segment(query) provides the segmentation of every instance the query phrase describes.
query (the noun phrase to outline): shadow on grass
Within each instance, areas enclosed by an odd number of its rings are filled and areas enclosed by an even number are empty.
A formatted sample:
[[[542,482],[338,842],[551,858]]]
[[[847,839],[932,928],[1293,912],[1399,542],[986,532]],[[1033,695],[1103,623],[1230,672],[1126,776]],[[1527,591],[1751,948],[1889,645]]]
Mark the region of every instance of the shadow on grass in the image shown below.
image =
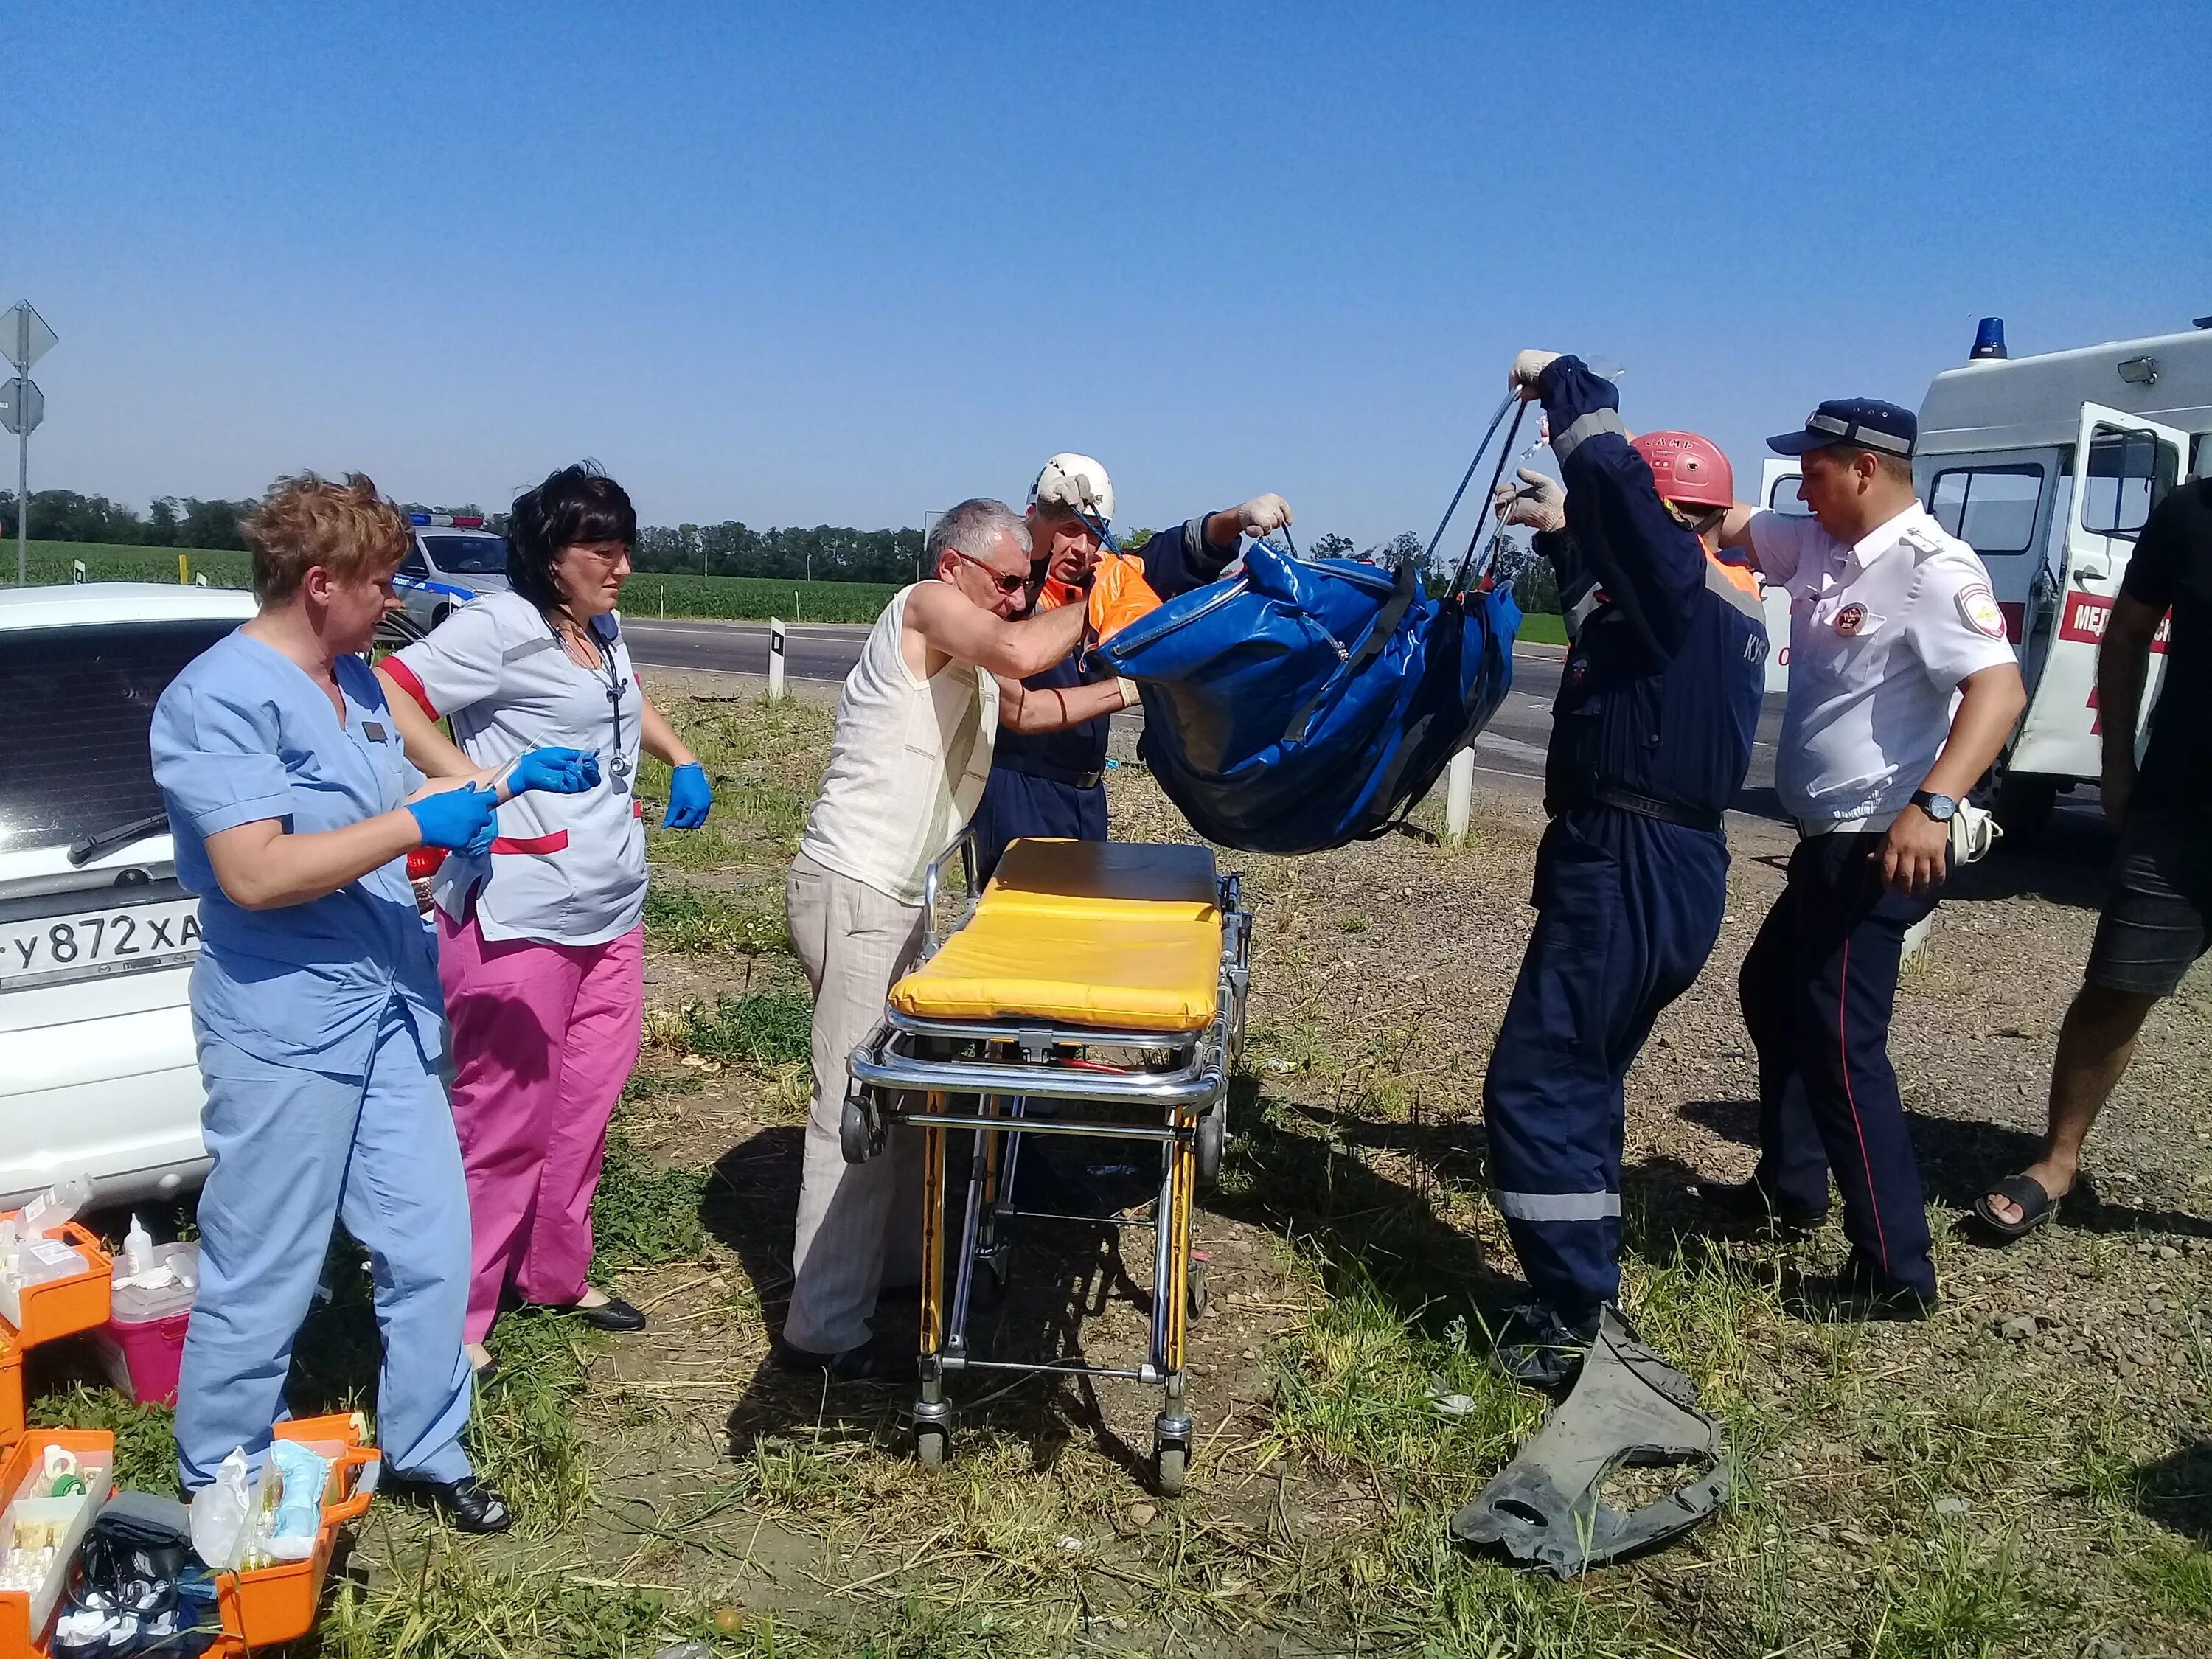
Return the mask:
[[[2027,1167],[2040,1152],[2038,1136],[2002,1126],[1907,1111],[1910,1129],[1923,1185],[1930,1197],[1964,1213],[1998,1180]],[[2103,1234],[2158,1233],[2212,1238],[2212,1219],[2183,1212],[2113,1202],[2099,1193],[2093,1181],[2063,1206],[2052,1225]],[[1701,1100],[1686,1103],[1678,1109],[1679,1115],[1742,1146],[1757,1147],[1759,1109],[1756,1101]],[[1966,1236],[1977,1238],[1977,1230],[1969,1229]]]
[[[2139,1468],[2131,1484],[2131,1501],[2145,1516],[2202,1547],[2212,1547],[2212,1440],[2196,1437],[2167,1455]]]
[[[1131,1366],[1142,1354],[1089,1354],[1085,1328],[1116,1301],[1131,1302],[1147,1321],[1152,1309],[1149,1231],[1073,1224],[1024,1230],[1016,1236],[1009,1285],[998,1292],[989,1273],[979,1273],[969,1328],[972,1352],[1037,1363],[1071,1358],[1085,1363]],[[804,1144],[802,1126],[777,1127],[758,1132],[719,1160],[705,1187],[699,1217],[708,1235],[738,1254],[772,1330],[782,1328],[792,1286],[791,1249]],[[884,1382],[830,1384],[818,1374],[786,1370],[771,1358],[764,1361],[726,1423],[730,1454],[742,1460],[802,1431],[866,1438],[890,1452],[908,1453],[916,1382],[905,1371]],[[1134,1447],[1109,1425],[1088,1379],[1040,1388],[1008,1375],[979,1370],[954,1376],[947,1388],[957,1407],[956,1437],[980,1434],[1011,1437],[1027,1445],[1035,1468],[1047,1470],[1079,1436],[1135,1475],[1149,1467],[1149,1447]],[[895,1354],[918,1346],[919,1297],[912,1289],[892,1287],[879,1300],[872,1328]],[[956,1249],[971,1147],[969,1137],[954,1134],[948,1141],[946,1238]],[[1043,1207],[1060,1200],[1024,1182],[1023,1206]],[[1034,1152],[1042,1138],[1033,1138],[1022,1156],[1042,1167]],[[1125,1256],[1122,1238],[1142,1240]]]

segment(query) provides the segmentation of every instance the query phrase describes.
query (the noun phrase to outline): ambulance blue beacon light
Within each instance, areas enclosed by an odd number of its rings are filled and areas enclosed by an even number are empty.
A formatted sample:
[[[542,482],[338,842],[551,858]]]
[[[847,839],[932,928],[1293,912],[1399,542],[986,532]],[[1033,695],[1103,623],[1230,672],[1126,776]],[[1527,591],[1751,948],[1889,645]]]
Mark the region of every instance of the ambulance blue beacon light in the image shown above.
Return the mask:
[[[1986,317],[1979,320],[1970,360],[2006,359],[2008,356],[2005,342],[2002,319],[1996,317]]]

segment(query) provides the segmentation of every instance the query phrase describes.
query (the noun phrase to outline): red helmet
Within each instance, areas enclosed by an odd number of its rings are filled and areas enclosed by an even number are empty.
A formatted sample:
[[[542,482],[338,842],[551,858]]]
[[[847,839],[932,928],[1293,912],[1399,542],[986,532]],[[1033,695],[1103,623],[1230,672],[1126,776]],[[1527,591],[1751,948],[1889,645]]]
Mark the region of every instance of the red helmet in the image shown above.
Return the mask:
[[[1657,431],[1641,434],[1632,441],[1634,450],[1645,459],[1653,474],[1657,493],[1662,499],[1685,505],[1708,507],[1727,507],[1734,504],[1732,470],[1725,454],[1710,440],[1685,431]]]

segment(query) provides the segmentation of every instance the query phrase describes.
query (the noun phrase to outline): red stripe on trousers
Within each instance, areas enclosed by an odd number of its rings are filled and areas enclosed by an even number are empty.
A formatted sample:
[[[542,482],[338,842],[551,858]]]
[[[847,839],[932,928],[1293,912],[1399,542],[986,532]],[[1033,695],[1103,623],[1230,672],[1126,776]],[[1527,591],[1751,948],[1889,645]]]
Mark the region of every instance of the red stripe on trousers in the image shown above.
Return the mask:
[[[1886,1240],[1875,1189],[1870,1163],[1849,1073],[1850,1060],[1846,1028],[1846,1006],[1848,985],[1849,945],[1847,938],[1844,945],[1838,1000],[1838,1038],[1846,1098],[1851,1111],[1861,1152],[1867,1187],[1869,1207],[1873,1215],[1883,1273],[1888,1274]]]

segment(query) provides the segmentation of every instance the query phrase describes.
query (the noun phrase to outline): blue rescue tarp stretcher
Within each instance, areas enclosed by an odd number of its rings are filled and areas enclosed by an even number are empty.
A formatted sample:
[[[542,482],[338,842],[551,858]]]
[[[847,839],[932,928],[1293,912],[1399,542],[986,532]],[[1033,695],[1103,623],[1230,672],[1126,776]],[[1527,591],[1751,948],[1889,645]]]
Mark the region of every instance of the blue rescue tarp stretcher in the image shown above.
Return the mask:
[[[1114,671],[1139,684],[1146,717],[1141,754],[1167,793],[1201,836],[1231,848],[1281,855],[1314,853],[1383,833],[1431,788],[1454,752],[1474,740],[1510,689],[1513,641],[1521,617],[1509,588],[1464,590],[1433,599],[1411,563],[1393,574],[1357,562],[1300,559],[1261,542],[1249,549],[1242,575],[1171,599],[1111,636],[1099,649]]]

